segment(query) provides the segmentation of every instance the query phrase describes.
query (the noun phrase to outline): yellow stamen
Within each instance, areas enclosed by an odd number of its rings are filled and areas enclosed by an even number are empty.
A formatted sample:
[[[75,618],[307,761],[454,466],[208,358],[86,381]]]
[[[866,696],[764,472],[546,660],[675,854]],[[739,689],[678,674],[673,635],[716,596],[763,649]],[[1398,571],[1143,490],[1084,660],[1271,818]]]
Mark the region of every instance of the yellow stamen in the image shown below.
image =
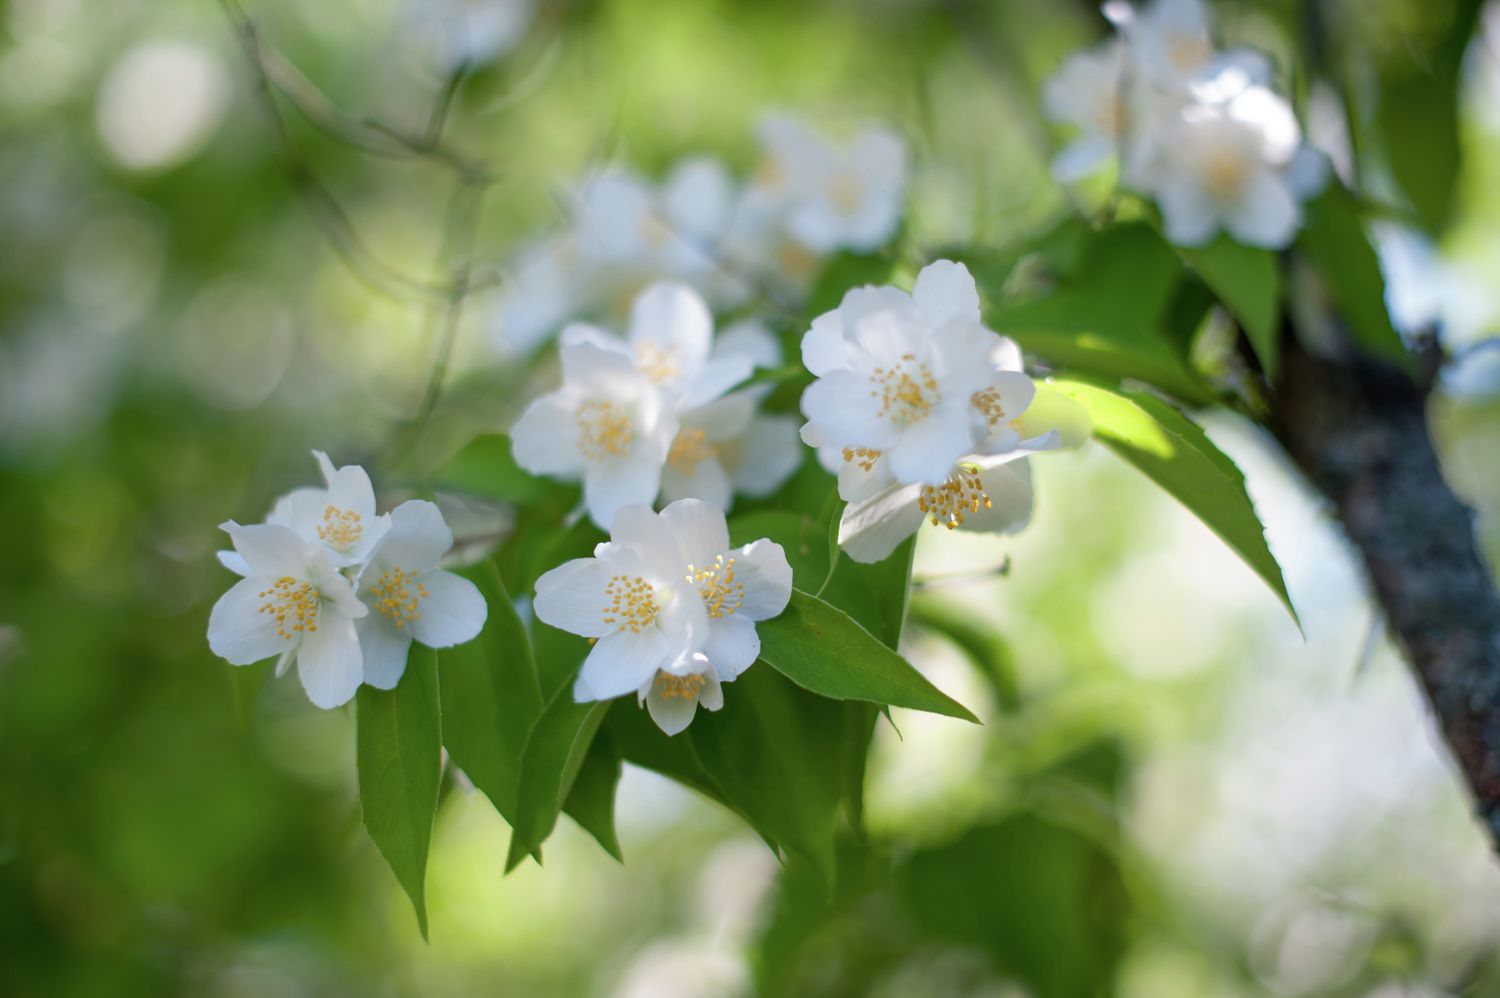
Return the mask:
[[[356,511],[340,508],[330,504],[325,506],[323,514],[323,523],[317,527],[317,534],[322,541],[339,551],[347,550],[359,541],[363,533],[363,528],[360,515]]]
[[[602,609],[604,625],[618,625],[618,632],[630,631],[635,634],[654,623],[660,608],[657,601],[655,592],[649,583],[640,576],[615,575],[607,584],[605,594],[611,602]]]
[[[869,378],[873,387],[869,395],[880,401],[879,415],[903,426],[921,421],[942,397],[935,377],[925,363],[919,363],[914,354],[905,354],[897,364],[888,369],[876,367]]]
[[[676,376],[679,372],[679,366],[675,357],[669,350],[662,347],[651,340],[643,340],[635,349],[637,367],[655,383],[662,383]]]
[[[924,485],[918,499],[919,510],[928,515],[933,526],[940,524],[951,530],[963,524],[967,516],[992,507],[992,502],[985,491],[977,465],[963,464],[944,482],[938,486]]]
[[[744,587],[742,583],[736,581],[734,569],[735,559],[717,555],[714,564],[699,571],[691,563],[688,568],[687,581],[697,587],[710,618],[718,619],[731,615],[739,609],[743,602]]]
[[[428,596],[428,592],[416,575],[398,567],[385,571],[371,588],[371,603],[374,609],[389,619],[399,628],[403,628],[410,622],[420,619],[419,603]]]
[[[663,698],[671,698],[696,699],[707,681],[701,674],[692,674],[680,676],[658,670],[655,679],[655,684]]]
[[[295,634],[316,632],[320,603],[318,593],[310,583],[300,582],[289,575],[278,578],[268,589],[257,594],[265,601],[257,612],[274,616],[278,635],[284,639],[291,639]]]
[[[845,447],[842,453],[843,458],[846,463],[856,463],[864,472],[870,472],[882,455],[882,451],[865,448],[855,448]]]
[[[669,466],[685,476],[691,476],[700,462],[716,457],[716,448],[706,441],[706,432],[700,428],[684,427],[679,431],[672,444],[667,458]]]
[[[628,415],[622,407],[611,401],[587,401],[577,410],[576,419],[580,432],[579,447],[585,458],[594,461],[627,455],[633,442],[633,433]]]
[[[993,427],[1006,420],[1006,415],[999,392],[995,388],[991,387],[973,394],[970,399],[971,403],[985,419],[988,425]]]

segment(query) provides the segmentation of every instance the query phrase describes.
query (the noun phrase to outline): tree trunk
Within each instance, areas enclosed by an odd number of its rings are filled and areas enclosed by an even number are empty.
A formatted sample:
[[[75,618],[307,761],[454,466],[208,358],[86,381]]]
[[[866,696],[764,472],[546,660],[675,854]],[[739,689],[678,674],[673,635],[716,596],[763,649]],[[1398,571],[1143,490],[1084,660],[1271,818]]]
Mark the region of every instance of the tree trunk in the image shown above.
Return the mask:
[[[1427,427],[1425,387],[1384,362],[1346,350],[1331,356],[1315,356],[1290,334],[1277,395],[1277,436],[1317,489],[1332,500],[1350,540],[1360,552],[1389,625],[1420,679],[1494,842],[1500,842],[1500,596],[1475,544],[1471,513],[1445,484]],[[1431,362],[1437,349],[1429,345],[1418,358]]]

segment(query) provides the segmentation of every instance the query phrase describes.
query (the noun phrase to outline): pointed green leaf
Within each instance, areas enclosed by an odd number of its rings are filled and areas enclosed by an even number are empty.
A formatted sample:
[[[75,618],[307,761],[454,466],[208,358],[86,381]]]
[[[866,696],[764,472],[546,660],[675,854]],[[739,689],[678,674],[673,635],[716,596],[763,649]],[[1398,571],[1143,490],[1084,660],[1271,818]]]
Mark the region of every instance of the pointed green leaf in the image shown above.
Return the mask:
[[[801,687],[833,699],[856,700],[913,708],[978,722],[972,713],[932,685],[922,674],[841,610],[800,590],[794,590],[788,608],[779,616],[756,625],[761,638],[761,658]]]
[[[361,685],[357,695],[357,761],[359,790],[364,823],[370,835],[411,900],[424,938],[428,935],[424,891],[426,865],[437,804],[441,770],[441,736],[435,655],[430,649],[413,644],[403,678],[394,690],[384,691]]]
[[[493,562],[488,560],[459,572],[477,585],[489,606],[485,628],[475,640],[437,653],[443,721],[442,739],[455,764],[462,769],[508,821],[513,820],[518,776],[527,736],[543,707],[529,638]]]
[[[1275,256],[1270,251],[1244,245],[1222,234],[1218,240],[1203,249],[1180,249],[1183,257],[1217,296],[1244,331],[1268,378],[1274,379],[1278,370],[1280,351],[1280,277]]]
[[[609,702],[575,704],[570,683],[564,683],[554,694],[544,708],[528,738],[523,755],[518,783],[516,811],[506,871],[516,867],[526,855],[536,852],[555,827],[558,815],[571,790],[596,733],[609,707]]]
[[[616,833],[614,815],[616,791],[622,770],[621,754],[613,734],[607,730],[601,730],[595,736],[564,803],[563,810],[597,841],[615,860],[624,861]]]
[[[1279,566],[1266,543],[1263,526],[1246,489],[1244,478],[1237,466],[1212,443],[1202,429],[1177,410],[1153,396],[1138,392],[1118,392],[1082,381],[1057,380],[1051,386],[1084,406],[1093,420],[1095,437],[1166,490],[1224,540],[1267,583],[1297,621]]]
[[[1413,369],[1411,357],[1390,319],[1385,300],[1385,286],[1377,255],[1364,229],[1353,196],[1338,181],[1330,181],[1327,189],[1307,206],[1307,221],[1296,245],[1322,279],[1353,339],[1366,351],[1396,364],[1409,372]]]

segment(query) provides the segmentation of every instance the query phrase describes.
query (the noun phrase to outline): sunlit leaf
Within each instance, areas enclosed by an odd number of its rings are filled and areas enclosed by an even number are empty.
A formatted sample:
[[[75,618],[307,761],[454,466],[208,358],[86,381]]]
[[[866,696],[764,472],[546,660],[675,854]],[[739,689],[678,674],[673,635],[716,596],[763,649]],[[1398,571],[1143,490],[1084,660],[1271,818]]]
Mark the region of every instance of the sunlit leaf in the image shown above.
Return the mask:
[[[1241,325],[1267,377],[1275,379],[1280,359],[1280,277],[1276,257],[1270,251],[1244,245],[1222,234],[1217,241],[1202,249],[1181,249],[1182,255]]]
[[[528,855],[536,852],[554,828],[560,811],[571,790],[594,737],[609,707],[609,703],[575,703],[570,685],[565,684],[551,696],[530,734],[522,758],[517,794],[517,805],[506,869],[513,869]]]
[[[759,623],[762,659],[803,688],[834,699],[857,700],[923,710],[972,721],[978,721],[967,709],[937,689],[917,670],[838,608],[796,589],[786,610],[778,617]]]
[[[1296,620],[1296,616],[1279,566],[1267,545],[1262,524],[1247,491],[1242,472],[1209,439],[1202,429],[1173,407],[1146,393],[1114,391],[1082,381],[1062,380],[1053,382],[1054,388],[1083,405],[1093,420],[1095,437],[1175,497],[1231,547],[1265,581]]]
[[[394,690],[384,691],[361,685],[357,695],[357,760],[360,800],[365,827],[411,900],[424,938],[427,933],[424,884],[427,860],[438,797],[441,768],[441,731],[435,655],[430,649],[413,644],[403,678]]]

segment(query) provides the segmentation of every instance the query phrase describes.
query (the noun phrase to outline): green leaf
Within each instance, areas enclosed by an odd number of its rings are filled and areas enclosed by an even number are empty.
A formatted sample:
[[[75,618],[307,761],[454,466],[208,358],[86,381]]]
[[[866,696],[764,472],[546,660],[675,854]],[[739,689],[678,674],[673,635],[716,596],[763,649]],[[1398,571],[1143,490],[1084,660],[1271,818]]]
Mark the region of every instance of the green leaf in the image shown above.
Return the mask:
[[[758,623],[762,659],[801,687],[836,700],[859,700],[923,710],[977,722],[973,714],[933,686],[921,673],[853,620],[847,613],[805,592],[794,590],[788,608],[778,617]]]
[[[563,811],[570,816],[586,831],[616,860],[624,861],[615,828],[614,813],[616,791],[622,770],[621,755],[615,738],[609,730],[605,729],[598,732],[591,744],[563,805]]]
[[[1461,165],[1460,88],[1463,59],[1484,4],[1481,0],[1433,0],[1411,6],[1400,44],[1392,46],[1379,70],[1379,89],[1374,120],[1381,135],[1391,171],[1429,233],[1437,233],[1445,227],[1452,213],[1456,183]]]
[[[1301,627],[1279,567],[1266,542],[1262,524],[1245,487],[1243,474],[1209,439],[1203,430],[1174,408],[1147,393],[1117,392],[1084,381],[1056,380],[1052,387],[1083,405],[1093,420],[1095,437],[1177,499],[1234,550],[1268,584]]]
[[[1391,322],[1385,301],[1385,286],[1377,255],[1362,225],[1357,206],[1351,194],[1338,181],[1330,181],[1328,188],[1307,206],[1307,222],[1299,238],[1298,247],[1320,276],[1355,341],[1368,352],[1397,364],[1410,373],[1414,369],[1410,355]]]
[[[820,272],[807,299],[806,316],[810,319],[838,307],[847,291],[860,286],[890,283],[895,266],[893,261],[884,255],[855,253],[850,251],[841,251],[827,260]]]
[[[405,672],[396,688],[388,692],[361,685],[357,695],[357,762],[359,791],[365,827],[411,900],[424,940],[427,934],[424,888],[426,865],[437,804],[441,770],[441,731],[435,655],[431,649],[413,644]]]
[[[522,758],[518,787],[516,811],[506,869],[513,870],[528,854],[536,853],[555,826],[558,815],[571,790],[595,735],[610,706],[608,702],[575,704],[570,683],[564,683],[551,697],[530,733]]]
[[[488,616],[482,633],[473,641],[437,652],[443,741],[454,762],[490,800],[507,822],[513,820],[518,776],[528,734],[543,706],[528,636],[494,564],[488,560],[459,572],[478,586],[488,605]]]
[[[1276,258],[1270,251],[1243,245],[1222,234],[1215,243],[1201,249],[1180,249],[1182,256],[1213,291],[1245,332],[1267,378],[1275,379],[1280,359],[1280,278]]]
[[[542,501],[561,489],[558,485],[533,476],[519,467],[514,460],[509,437],[501,434],[491,434],[478,437],[465,446],[444,465],[437,477],[439,487],[491,499],[524,505]]]

